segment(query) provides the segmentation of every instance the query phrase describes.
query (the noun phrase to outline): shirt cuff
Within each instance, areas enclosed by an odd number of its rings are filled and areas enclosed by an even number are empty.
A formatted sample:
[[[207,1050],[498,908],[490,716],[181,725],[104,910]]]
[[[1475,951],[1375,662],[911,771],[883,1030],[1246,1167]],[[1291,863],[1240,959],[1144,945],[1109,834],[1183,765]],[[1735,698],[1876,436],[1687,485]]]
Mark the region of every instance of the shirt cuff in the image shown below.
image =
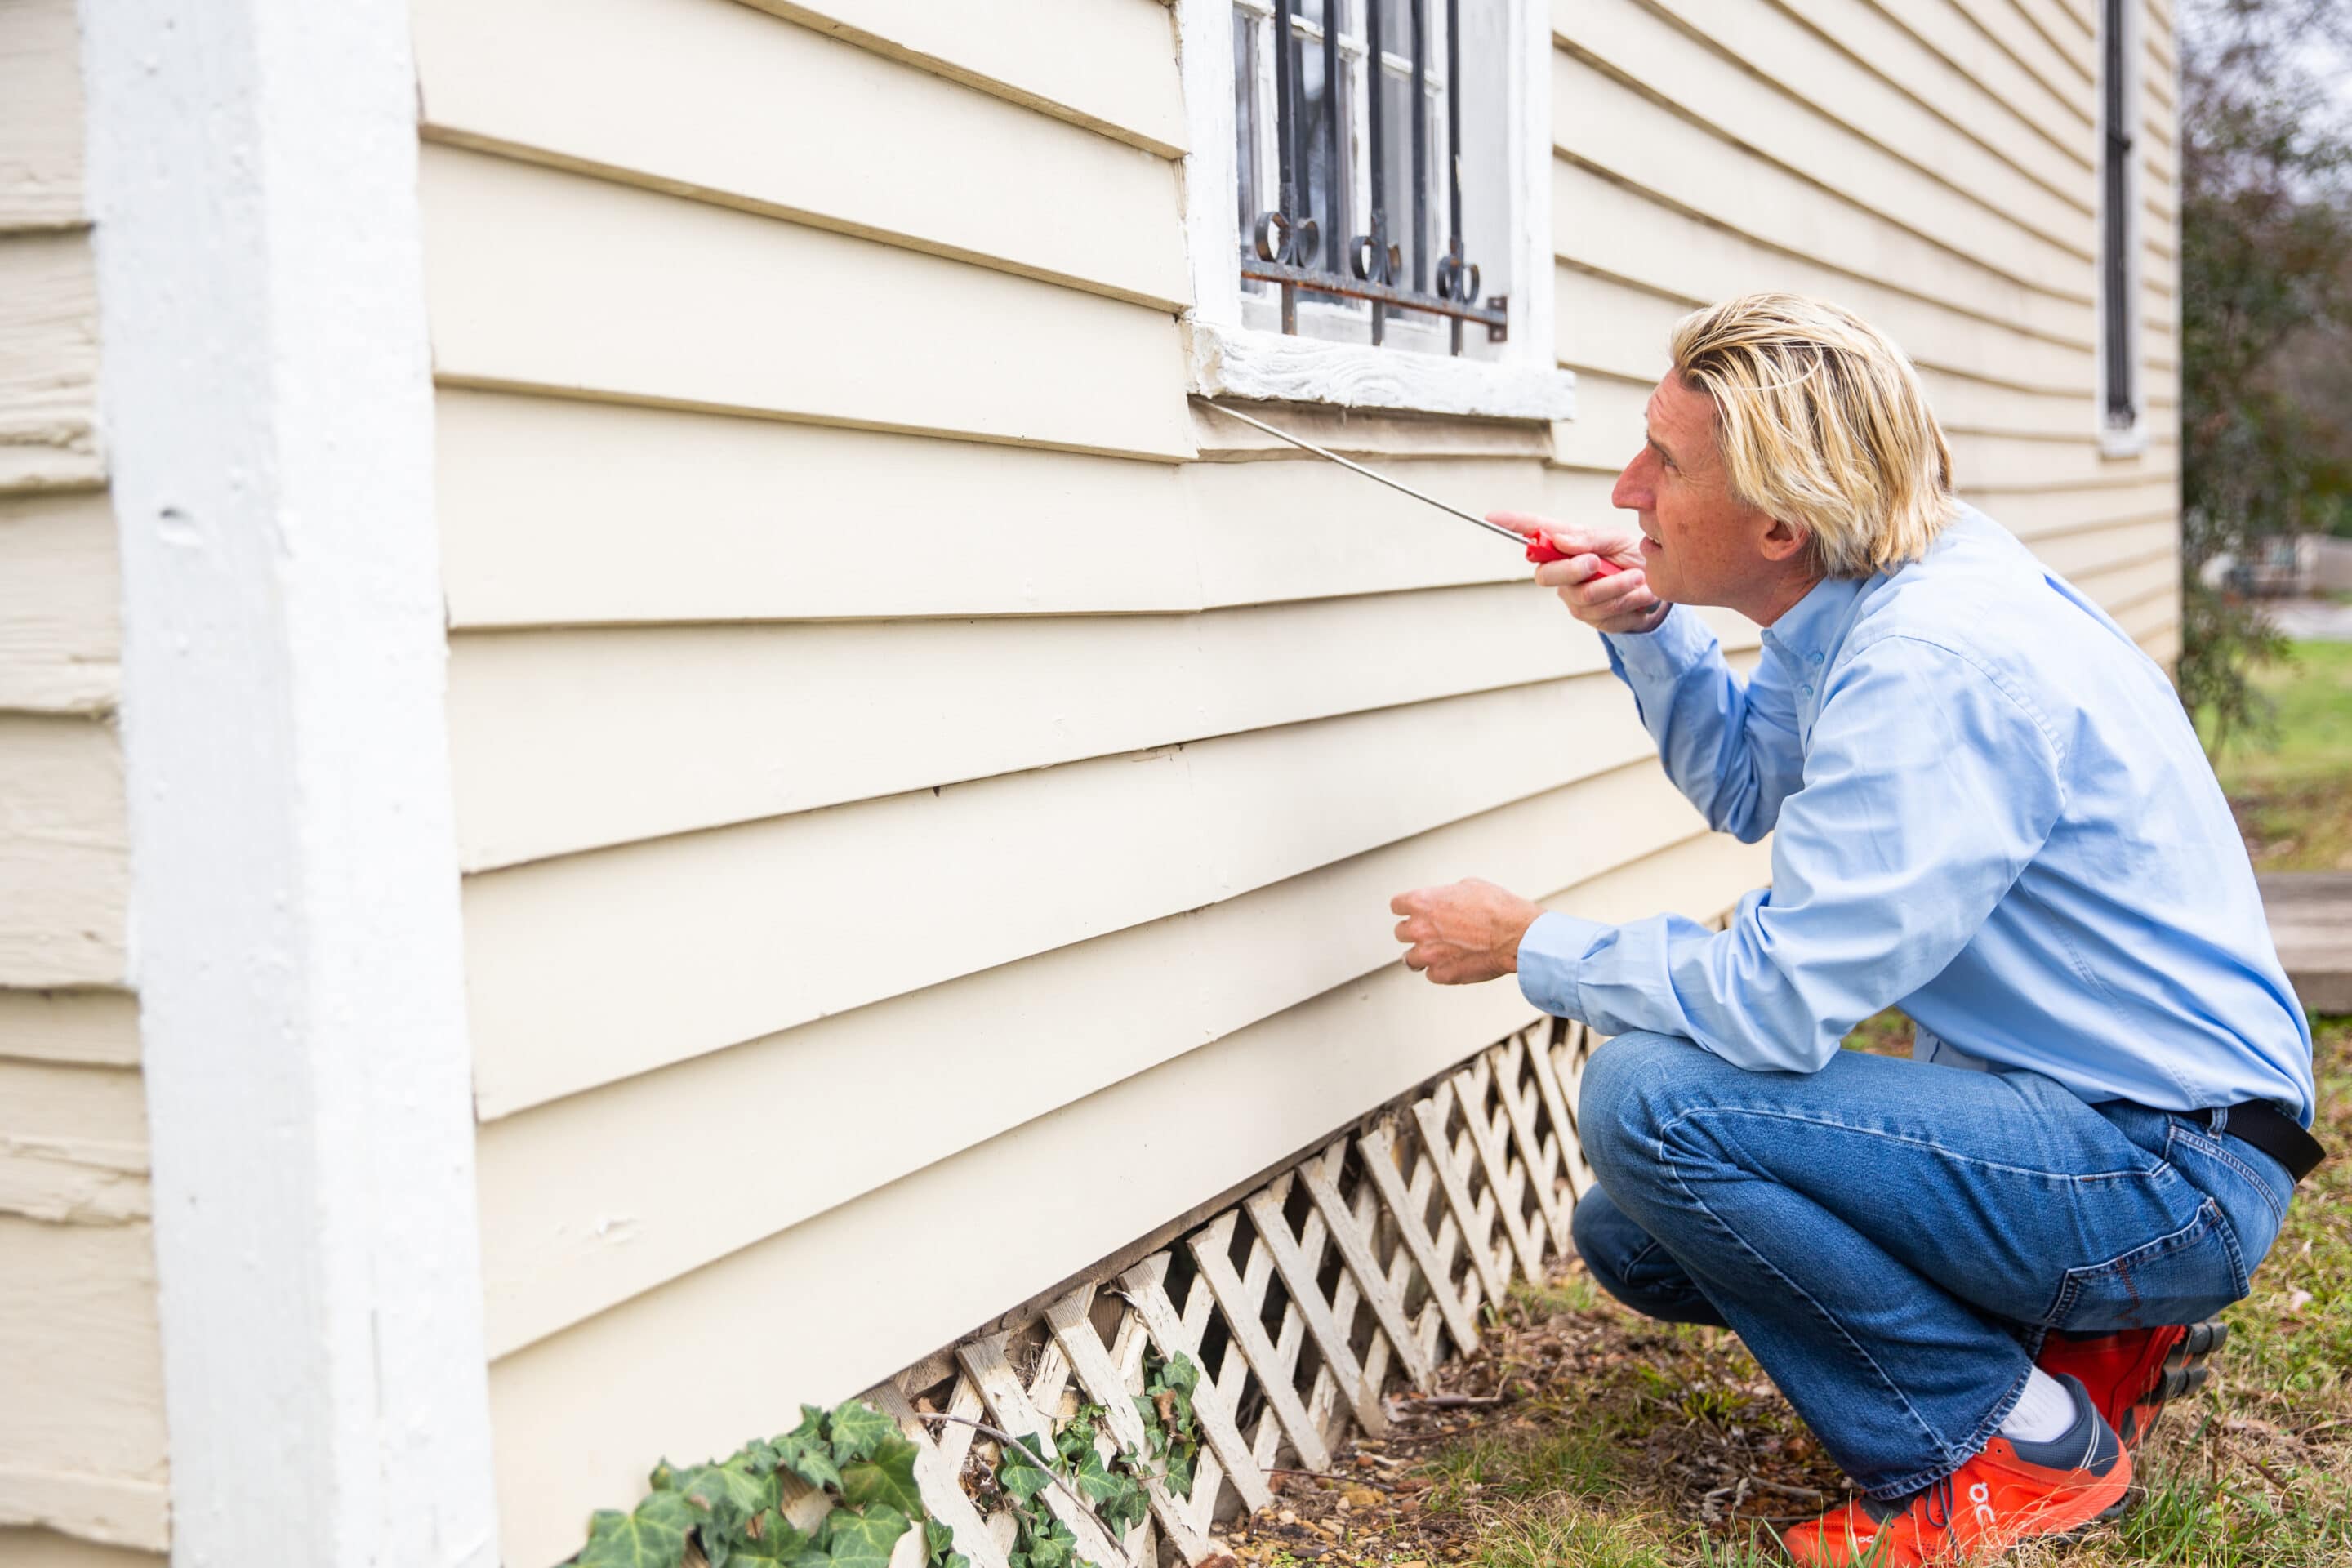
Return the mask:
[[[1644,633],[1604,633],[1604,642],[1616,672],[1628,680],[1670,682],[1709,655],[1718,643],[1714,632],[1697,616],[1680,606],[1673,606],[1656,626]]]
[[[1546,1014],[1581,1020],[1584,1016],[1578,1005],[1580,965],[1598,935],[1608,928],[1600,923],[1556,911],[1547,911],[1537,919],[1525,932],[1517,951],[1517,974],[1522,995]]]

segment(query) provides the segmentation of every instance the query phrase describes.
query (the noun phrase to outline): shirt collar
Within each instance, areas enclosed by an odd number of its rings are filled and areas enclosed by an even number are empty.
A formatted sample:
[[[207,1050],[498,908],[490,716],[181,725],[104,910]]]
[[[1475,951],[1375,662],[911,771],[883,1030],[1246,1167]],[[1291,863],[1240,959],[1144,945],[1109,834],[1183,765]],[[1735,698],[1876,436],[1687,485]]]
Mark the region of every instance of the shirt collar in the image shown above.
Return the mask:
[[[1823,663],[1833,658],[1851,623],[1851,612],[1867,580],[1852,578],[1826,578],[1815,584],[1799,602],[1761,632],[1763,645],[1797,665]]]

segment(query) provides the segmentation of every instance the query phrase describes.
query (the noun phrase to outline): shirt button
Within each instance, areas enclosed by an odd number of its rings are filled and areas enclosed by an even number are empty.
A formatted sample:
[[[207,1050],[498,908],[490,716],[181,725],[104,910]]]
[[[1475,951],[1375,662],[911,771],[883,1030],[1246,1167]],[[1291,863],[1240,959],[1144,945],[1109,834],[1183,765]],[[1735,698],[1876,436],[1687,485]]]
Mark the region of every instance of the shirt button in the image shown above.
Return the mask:
[[[1815,666],[1820,666],[1823,661],[1823,656],[1818,650],[1810,655],[1811,662]]]
[[[1809,698],[1814,694],[1814,687],[1812,683],[1808,682],[1803,685],[1802,689],[1804,695]]]

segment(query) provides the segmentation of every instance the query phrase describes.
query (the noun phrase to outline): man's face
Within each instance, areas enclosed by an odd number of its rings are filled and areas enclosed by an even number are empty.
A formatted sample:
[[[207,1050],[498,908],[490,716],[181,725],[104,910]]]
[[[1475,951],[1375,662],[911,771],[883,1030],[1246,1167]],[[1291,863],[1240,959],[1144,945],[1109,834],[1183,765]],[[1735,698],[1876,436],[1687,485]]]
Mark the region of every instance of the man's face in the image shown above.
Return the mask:
[[[1612,493],[1612,505],[1638,513],[1646,579],[1659,599],[1684,604],[1739,605],[1759,579],[1774,570],[1763,549],[1773,522],[1759,510],[1740,501],[1732,492],[1717,453],[1713,402],[1670,372],[1653,392],[1645,410],[1648,438],[1621,475]]]

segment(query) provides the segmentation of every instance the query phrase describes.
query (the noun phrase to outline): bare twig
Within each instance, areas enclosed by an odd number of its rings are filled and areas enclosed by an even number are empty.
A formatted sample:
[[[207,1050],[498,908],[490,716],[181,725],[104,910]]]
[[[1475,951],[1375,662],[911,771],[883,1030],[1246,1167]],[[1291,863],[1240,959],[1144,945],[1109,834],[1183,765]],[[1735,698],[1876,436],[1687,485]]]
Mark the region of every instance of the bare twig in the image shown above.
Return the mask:
[[[1447,1409],[1493,1406],[1506,1402],[1504,1395],[1435,1394],[1423,1396],[1406,1396],[1396,1401],[1399,1405],[1414,1405],[1431,1409]]]

